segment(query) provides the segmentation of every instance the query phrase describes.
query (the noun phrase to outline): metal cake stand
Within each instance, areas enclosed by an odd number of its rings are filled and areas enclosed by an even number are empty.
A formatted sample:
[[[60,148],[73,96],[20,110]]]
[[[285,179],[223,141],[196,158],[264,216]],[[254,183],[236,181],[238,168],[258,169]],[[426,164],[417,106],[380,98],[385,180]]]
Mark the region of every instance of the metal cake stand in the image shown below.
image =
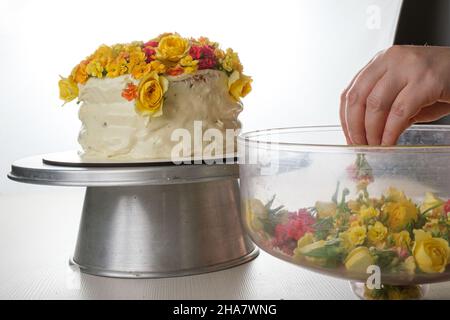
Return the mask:
[[[240,206],[237,164],[208,164],[175,165],[169,162],[133,163],[82,163],[75,152],[34,156],[20,160],[13,163],[9,178],[18,182],[47,185],[87,187],[84,202],[76,247],[72,262],[79,266],[81,271],[94,275],[127,278],[156,278],[197,274],[225,269],[250,261],[258,255],[258,250],[245,234],[240,221]]]

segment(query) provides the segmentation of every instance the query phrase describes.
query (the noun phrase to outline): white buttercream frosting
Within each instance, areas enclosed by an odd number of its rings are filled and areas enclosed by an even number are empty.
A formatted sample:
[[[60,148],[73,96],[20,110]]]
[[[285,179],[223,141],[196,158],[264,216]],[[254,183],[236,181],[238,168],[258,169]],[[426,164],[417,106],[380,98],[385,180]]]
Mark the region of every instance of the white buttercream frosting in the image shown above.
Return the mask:
[[[80,85],[79,98],[82,103],[79,111],[79,115],[82,125],[78,140],[83,149],[83,158],[129,160],[152,159],[170,159],[173,147],[181,141],[172,141],[171,137],[174,129],[185,128],[194,138],[194,121],[202,121],[202,130],[217,129],[225,136],[226,129],[240,130],[241,125],[237,118],[243,107],[230,96],[227,83],[228,78],[225,73],[215,70],[201,70],[194,75],[169,77],[169,88],[165,96],[162,116],[152,118],[140,115],[135,109],[135,101],[128,101],[120,95],[128,82],[134,82],[137,86],[138,82],[128,74],[115,78],[90,78],[85,85]],[[223,154],[235,149],[235,140],[228,139],[223,145]],[[203,149],[212,142],[203,140]],[[194,156],[194,147],[190,154],[182,156]]]

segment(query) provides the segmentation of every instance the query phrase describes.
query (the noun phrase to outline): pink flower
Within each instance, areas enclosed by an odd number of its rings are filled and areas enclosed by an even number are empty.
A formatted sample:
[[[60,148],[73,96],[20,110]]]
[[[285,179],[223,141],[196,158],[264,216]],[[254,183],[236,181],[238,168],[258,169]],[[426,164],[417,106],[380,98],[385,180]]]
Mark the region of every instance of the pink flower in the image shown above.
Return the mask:
[[[347,174],[350,180],[354,181],[358,181],[358,172],[357,168],[355,164],[351,164],[346,168]]]
[[[217,63],[215,59],[213,58],[206,58],[199,60],[198,68],[199,70],[208,69],[213,69],[216,65]]]
[[[444,205],[444,212],[448,214],[449,212],[450,214],[450,198]]]
[[[215,58],[214,49],[214,47],[206,45],[207,46],[203,46],[202,49],[203,58]]]
[[[154,48],[150,47],[144,47],[143,50],[146,56],[146,62],[148,63],[154,60],[154,59],[156,52]]]
[[[398,248],[397,251],[399,257],[403,259],[406,259],[409,255],[409,253],[407,249],[405,248]]]
[[[189,53],[192,57],[195,60],[199,60],[201,57],[202,51],[202,47],[198,46],[192,46],[189,51]]]
[[[272,243],[273,246],[279,248],[283,252],[289,255],[292,255],[294,250],[297,246],[297,242],[305,233],[314,231],[313,225],[315,222],[315,218],[310,215],[306,209],[301,209],[296,212],[290,212],[288,216],[288,221],[283,224],[278,224],[275,228],[275,234]]]
[[[145,43],[144,42],[144,47],[151,47],[155,48],[157,47],[159,43],[156,41],[149,41]]]
[[[217,65],[217,61],[214,52],[214,47],[207,45],[203,45],[205,46],[192,46],[190,49],[189,54],[191,55],[194,60],[199,60],[198,69],[200,70],[205,69],[209,69],[213,68]]]

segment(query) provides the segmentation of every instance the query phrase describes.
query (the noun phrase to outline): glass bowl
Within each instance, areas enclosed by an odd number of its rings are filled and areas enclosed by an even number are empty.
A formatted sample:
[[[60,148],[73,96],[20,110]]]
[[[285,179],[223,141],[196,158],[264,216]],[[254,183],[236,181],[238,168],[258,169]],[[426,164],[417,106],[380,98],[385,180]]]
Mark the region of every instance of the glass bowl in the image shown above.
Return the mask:
[[[352,287],[358,296],[371,299],[388,299],[421,298],[426,290],[421,284],[450,280],[450,251],[449,246],[450,216],[450,126],[419,125],[410,127],[400,138],[397,146],[392,147],[370,146],[348,146],[341,128],[337,126],[306,127],[275,129],[251,132],[242,135],[238,138],[242,211],[242,219],[247,232],[258,246],[273,256],[305,268],[325,274],[354,281]]]

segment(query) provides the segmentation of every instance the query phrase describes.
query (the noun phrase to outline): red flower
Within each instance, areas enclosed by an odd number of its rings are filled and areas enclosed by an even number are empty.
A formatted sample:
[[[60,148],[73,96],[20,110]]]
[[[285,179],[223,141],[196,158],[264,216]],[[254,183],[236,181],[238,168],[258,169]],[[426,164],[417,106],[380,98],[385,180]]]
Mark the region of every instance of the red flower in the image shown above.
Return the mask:
[[[449,212],[450,214],[450,198],[444,205],[444,212],[448,214]]]
[[[192,57],[195,60],[199,60],[201,58],[202,52],[202,47],[198,46],[192,46],[189,51],[189,53]]]
[[[207,46],[203,46],[202,49],[203,58],[215,58],[214,49],[215,51],[214,47],[206,45]]]
[[[176,76],[182,74],[183,74],[184,70],[181,66],[178,65],[174,67],[167,70],[167,74],[171,76]]]
[[[216,66],[217,62],[216,62],[215,58],[206,58],[199,60],[198,68],[199,70],[208,69],[212,69]]]
[[[144,47],[143,50],[146,56],[146,62],[148,63],[154,60],[155,58],[156,50],[154,48],[150,47]]]
[[[145,43],[144,42],[144,47],[151,47],[155,48],[157,47],[159,43],[156,41],[149,41]]]
[[[313,225],[315,222],[315,218],[310,215],[306,209],[301,209],[297,212],[290,212],[288,218],[287,222],[283,224],[278,224],[275,228],[275,235],[271,245],[278,248],[285,253],[292,256],[294,250],[297,246],[297,242],[305,233],[314,231]]]
[[[132,83],[128,83],[125,89],[124,88],[121,94],[122,97],[129,101],[131,101],[137,97],[137,86]]]
[[[195,60],[199,60],[198,69],[201,70],[206,69],[210,69],[214,68],[217,64],[217,61],[214,52],[214,47],[207,45],[203,45],[205,46],[192,46],[190,49],[189,53],[192,57]]]

